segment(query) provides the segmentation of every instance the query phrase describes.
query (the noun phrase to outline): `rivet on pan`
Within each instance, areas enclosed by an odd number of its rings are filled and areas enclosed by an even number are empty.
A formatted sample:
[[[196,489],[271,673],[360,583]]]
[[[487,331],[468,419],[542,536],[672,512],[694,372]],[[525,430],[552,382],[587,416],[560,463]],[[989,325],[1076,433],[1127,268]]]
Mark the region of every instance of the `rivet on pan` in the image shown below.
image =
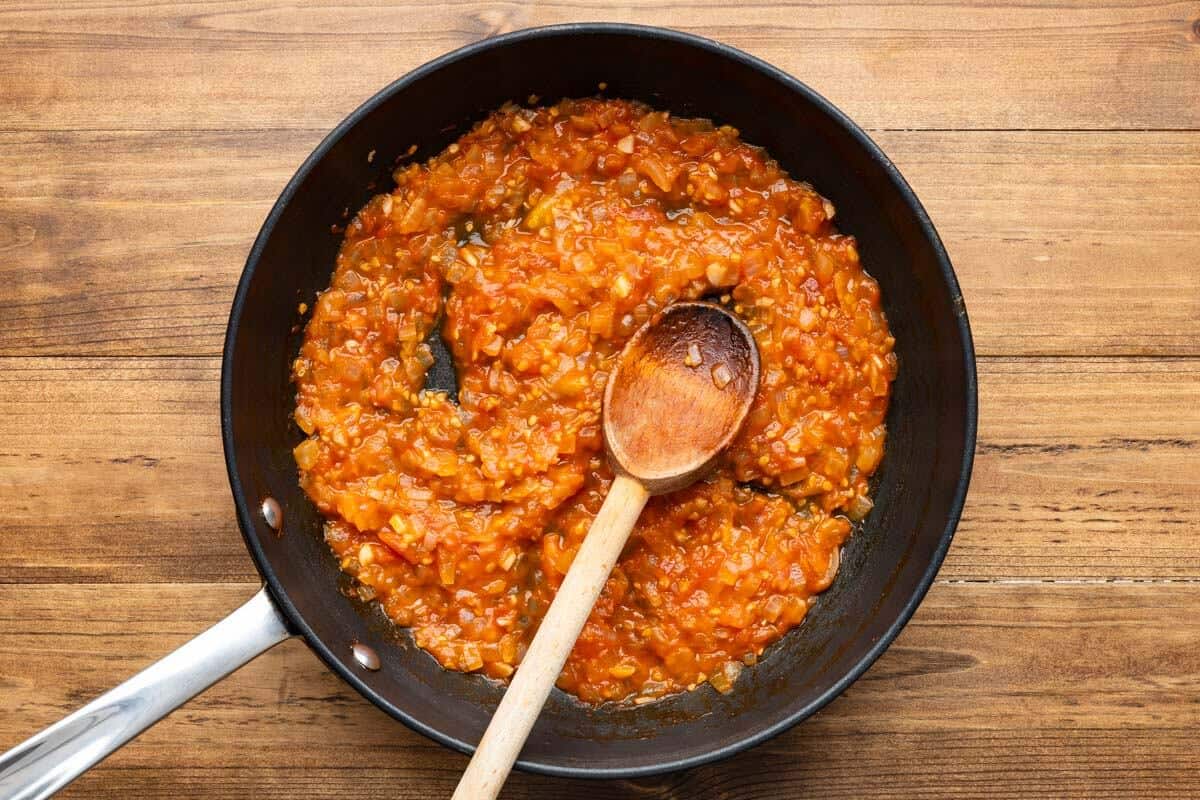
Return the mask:
[[[355,659],[358,664],[367,670],[376,671],[380,669],[381,663],[376,651],[372,648],[359,642],[352,643],[352,652]]]
[[[269,526],[276,532],[280,532],[283,524],[283,516],[281,508],[278,502],[273,497],[268,497],[263,500],[261,507],[261,512],[264,519]]]

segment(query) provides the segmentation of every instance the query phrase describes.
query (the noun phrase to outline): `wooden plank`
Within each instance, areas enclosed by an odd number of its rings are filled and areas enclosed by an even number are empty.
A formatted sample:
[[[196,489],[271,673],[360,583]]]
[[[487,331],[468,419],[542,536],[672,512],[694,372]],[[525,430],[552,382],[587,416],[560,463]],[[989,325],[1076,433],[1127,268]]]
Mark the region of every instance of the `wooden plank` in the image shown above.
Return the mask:
[[[279,192],[321,134],[311,131],[188,135],[96,133],[76,134],[11,134],[0,139],[0,173],[6,177],[0,185],[0,279],[6,287],[7,310],[0,323],[0,353],[77,354],[219,354],[234,288],[253,238]]]
[[[574,783],[514,774],[505,797],[685,798],[916,797],[1193,797],[1200,791],[1195,730],[1200,721],[1196,618],[1200,611],[1200,585],[937,585],[892,648],[851,690],[806,724],[740,757],[692,772],[634,782]],[[418,798],[447,796],[466,761],[392,722],[328,673],[302,644],[294,641],[279,647],[196,699],[74,785],[64,797],[339,798],[349,795]],[[103,586],[0,586],[0,675],[5,676],[0,709],[1,750],[107,688],[214,621],[252,593],[254,585],[130,585]]]
[[[236,530],[223,467],[217,419],[219,362],[214,358],[44,359],[8,358],[0,371],[0,502],[5,509],[6,536],[0,537],[0,582],[148,582],[253,580],[255,573]],[[981,364],[981,412],[979,452],[967,508],[940,579],[951,581],[1068,579],[1200,580],[1200,489],[1194,466],[1200,447],[1200,418],[1193,412],[1200,393],[1200,360],[1080,359],[985,359]]]
[[[63,4],[9,3],[0,15],[0,96],[6,129],[118,128],[123,129],[330,127],[383,85],[423,62],[459,46],[501,32],[534,25],[597,19],[678,27],[743,48],[811,84],[864,125],[874,128],[1199,128],[1200,37],[1194,4],[1181,0],[1073,0],[1041,5],[1009,0],[952,0],[930,8],[872,0],[831,4],[819,0],[742,2],[734,15],[718,2],[609,4],[601,10],[571,2],[488,4],[465,0],[434,4],[367,2],[348,7],[329,2],[294,7],[257,0],[241,2],[117,5],[92,1]]]
[[[1175,579],[1200,577],[1200,481],[1194,467],[1200,454],[1200,416],[1195,413],[1200,393],[1200,360],[990,359],[980,362],[980,421],[978,450],[967,507],[941,578],[955,580],[1047,578],[1062,579]]]
[[[1200,355],[1200,286],[1193,254],[1200,248],[1200,203],[1183,202],[1200,186],[1200,133],[936,133],[890,132],[876,136],[918,191],[940,229],[960,276],[981,355],[1103,354],[1108,355]],[[0,355],[218,355],[233,289],[255,234],[280,189],[322,134],[310,131],[159,133],[0,133],[0,279],[7,288],[6,313],[0,317]]]
[[[255,571],[241,544],[223,462],[219,420],[219,360],[182,359],[79,360],[55,359],[4,359],[0,364],[0,503],[5,509],[5,535],[0,538],[0,582],[33,580],[54,582],[254,579]]]
[[[1200,243],[1200,134],[1055,134],[1031,132],[1018,134],[888,133],[875,137],[905,174],[938,227],[961,282],[979,353],[991,355],[1179,355],[1200,353],[1200,270],[1194,255]]]

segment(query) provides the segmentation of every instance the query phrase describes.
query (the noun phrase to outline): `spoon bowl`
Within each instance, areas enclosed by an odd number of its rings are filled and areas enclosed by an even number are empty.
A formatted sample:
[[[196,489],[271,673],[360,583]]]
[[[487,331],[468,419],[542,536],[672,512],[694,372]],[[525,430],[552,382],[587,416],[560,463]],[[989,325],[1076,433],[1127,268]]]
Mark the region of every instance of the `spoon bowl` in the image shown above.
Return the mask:
[[[603,410],[603,429],[608,457],[614,469],[639,481],[652,496],[683,488],[702,475],[739,432],[755,396],[759,379],[759,356],[752,334],[742,321],[717,304],[702,302],[685,302],[672,305],[640,328],[627,342],[606,385]]]

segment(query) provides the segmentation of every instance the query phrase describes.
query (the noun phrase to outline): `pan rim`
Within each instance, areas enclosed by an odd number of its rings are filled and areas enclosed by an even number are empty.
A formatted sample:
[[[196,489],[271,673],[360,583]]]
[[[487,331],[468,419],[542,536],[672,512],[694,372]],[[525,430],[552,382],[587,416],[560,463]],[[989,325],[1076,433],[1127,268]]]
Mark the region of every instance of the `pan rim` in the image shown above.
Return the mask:
[[[576,22],[525,29],[468,44],[417,67],[380,90],[341,121],[300,165],[269,212],[249,252],[230,311],[223,348],[220,395],[220,415],[224,457],[239,526],[245,544],[272,597],[292,628],[336,675],[386,713],[417,732],[460,753],[472,755],[475,745],[444,733],[401,710],[369,686],[321,640],[292,603],[284,586],[271,568],[255,530],[255,519],[239,476],[232,431],[233,353],[250,285],[261,256],[279,220],[312,170],[352,128],[396,93],[448,65],[490,50],[537,39],[605,35],[683,44],[751,68],[801,96],[836,123],[883,169],[930,245],[942,279],[956,301],[956,321],[961,342],[967,406],[964,424],[964,451],[946,523],[932,557],[909,600],[882,636],[828,689],[781,720],[734,743],[689,756],[631,768],[566,766],[545,760],[517,760],[517,769],[562,778],[625,779],[651,776],[691,768],[728,758],[773,738],[821,710],[866,672],[898,636],[928,592],[951,544],[968,492],[976,446],[978,405],[976,362],[973,340],[960,286],[941,240],[927,212],[896,167],[870,137],[842,111],[800,80],[756,57],[728,45],[698,36],[661,27],[618,23]]]

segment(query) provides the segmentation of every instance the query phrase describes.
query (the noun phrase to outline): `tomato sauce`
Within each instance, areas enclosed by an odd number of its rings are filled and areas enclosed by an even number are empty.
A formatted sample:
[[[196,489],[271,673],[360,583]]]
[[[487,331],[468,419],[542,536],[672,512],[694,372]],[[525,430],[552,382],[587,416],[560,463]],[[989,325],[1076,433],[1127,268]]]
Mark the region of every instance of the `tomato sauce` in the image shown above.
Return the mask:
[[[647,701],[706,682],[728,692],[740,671],[800,621],[837,572],[839,548],[871,507],[867,482],[882,458],[889,390],[898,367],[877,284],[863,269],[854,239],[836,232],[833,205],[730,129],[617,100],[585,99],[543,108],[503,107],[429,162],[397,169],[394,191],[374,197],[348,225],[330,286],[317,298],[292,375],[297,389],[295,420],[309,437],[294,449],[302,486],[327,518],[325,537],[364,599],[373,599],[445,667],[505,679],[513,673],[602,501],[613,474],[605,462],[600,424],[601,396],[614,357],[639,325],[673,301],[709,297],[725,303],[750,326],[760,350],[763,377],[745,428],[710,477],[687,490],[651,499],[557,683],[586,702]],[[454,357],[458,397],[422,388],[433,359],[429,336],[441,335]]]

